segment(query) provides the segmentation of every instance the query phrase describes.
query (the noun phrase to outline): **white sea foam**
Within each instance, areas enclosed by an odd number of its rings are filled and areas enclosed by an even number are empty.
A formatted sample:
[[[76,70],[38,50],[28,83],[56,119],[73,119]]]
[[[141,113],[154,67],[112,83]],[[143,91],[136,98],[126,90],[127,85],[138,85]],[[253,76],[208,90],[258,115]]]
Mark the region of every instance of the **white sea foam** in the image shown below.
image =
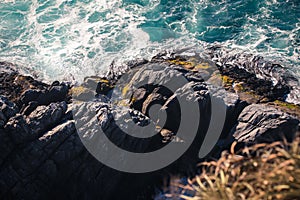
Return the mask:
[[[42,79],[51,80],[73,80],[80,81],[86,76],[102,73],[113,61],[121,63],[136,58],[144,58],[149,59],[157,53],[165,49],[175,49],[190,46],[199,45],[204,46],[208,44],[207,33],[217,31],[226,34],[234,25],[227,25],[227,20],[223,23],[215,23],[207,24],[207,21],[214,17],[221,21],[234,9],[238,9],[241,3],[230,4],[226,1],[194,0],[176,4],[170,6],[169,10],[164,10],[159,0],[145,0],[135,4],[133,1],[105,0],[92,1],[86,0],[69,1],[65,0],[48,0],[16,1],[6,0],[3,5],[14,6],[23,2],[30,5],[28,10],[24,9],[5,9],[6,14],[18,13],[22,16],[17,20],[5,18],[5,23],[0,23],[0,58],[18,64],[30,73],[34,72]],[[233,49],[238,52],[260,54],[271,59],[276,59],[288,66],[295,66],[300,62],[299,47],[300,24],[300,20],[292,30],[286,30],[270,25],[266,21],[266,25],[258,24],[262,18],[271,19],[271,7],[279,2],[272,0],[265,0],[260,7],[257,14],[241,16],[246,20],[234,19],[238,23],[242,22],[239,32],[233,31],[227,40],[219,43],[226,48]],[[142,25],[149,22],[153,23],[155,27]],[[300,73],[296,67],[290,67],[296,73]],[[184,17],[180,17],[177,10],[182,11]],[[218,39],[222,34],[213,36]],[[23,30],[19,35],[17,30]],[[190,9],[184,10],[185,6]],[[14,38],[12,33],[17,34]]]

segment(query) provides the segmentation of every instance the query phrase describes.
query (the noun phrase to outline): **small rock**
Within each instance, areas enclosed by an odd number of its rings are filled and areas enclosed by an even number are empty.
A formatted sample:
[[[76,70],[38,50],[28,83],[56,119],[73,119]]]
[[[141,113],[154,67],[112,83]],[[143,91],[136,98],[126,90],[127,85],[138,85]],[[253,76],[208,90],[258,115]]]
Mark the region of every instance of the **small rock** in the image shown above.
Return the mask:
[[[98,83],[96,89],[96,93],[98,94],[102,94],[107,95],[110,90],[113,89],[114,86],[112,85],[111,84],[108,80],[103,79],[99,82]]]
[[[0,95],[0,128],[2,128],[7,122],[11,117],[15,116],[18,111],[18,109],[16,105],[8,100],[6,97]]]
[[[59,86],[60,85],[59,81],[55,81],[50,85],[53,86]]]

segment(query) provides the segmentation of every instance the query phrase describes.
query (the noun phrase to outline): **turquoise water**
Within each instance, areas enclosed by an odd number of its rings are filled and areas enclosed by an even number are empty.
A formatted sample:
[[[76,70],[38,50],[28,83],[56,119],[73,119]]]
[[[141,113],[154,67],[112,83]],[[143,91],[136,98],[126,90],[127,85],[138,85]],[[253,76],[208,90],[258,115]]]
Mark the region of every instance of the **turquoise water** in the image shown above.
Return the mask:
[[[43,0],[1,0],[0,7],[0,60],[16,63],[29,73],[34,73],[45,79],[54,80],[65,80],[74,79],[78,80],[85,76],[101,72],[113,61],[121,63],[134,58],[149,58],[164,49],[174,49],[193,45],[204,46],[210,43],[217,43],[233,51],[259,54],[279,61],[299,75],[300,53],[300,0],[224,0],[220,1],[208,0],[135,0]]]

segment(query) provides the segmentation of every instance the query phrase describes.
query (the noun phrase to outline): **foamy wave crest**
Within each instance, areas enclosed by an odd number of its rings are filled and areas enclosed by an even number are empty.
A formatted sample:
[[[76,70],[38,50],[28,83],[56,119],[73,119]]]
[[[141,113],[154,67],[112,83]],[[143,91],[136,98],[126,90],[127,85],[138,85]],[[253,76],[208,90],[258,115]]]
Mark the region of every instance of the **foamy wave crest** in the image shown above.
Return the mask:
[[[259,54],[270,59],[275,59],[295,72],[299,73],[297,66],[300,62],[300,16],[299,12],[300,4],[295,0],[286,1],[282,0],[265,0],[261,1],[253,0],[246,1],[180,0],[171,1],[157,0],[54,0],[6,0],[0,4],[0,59],[18,64],[25,71],[36,74],[42,79],[51,80],[82,80],[85,76],[98,74],[105,70],[112,61],[121,63],[138,58],[150,58],[157,53],[166,49],[170,50],[197,45],[199,49],[215,42],[233,51]]]

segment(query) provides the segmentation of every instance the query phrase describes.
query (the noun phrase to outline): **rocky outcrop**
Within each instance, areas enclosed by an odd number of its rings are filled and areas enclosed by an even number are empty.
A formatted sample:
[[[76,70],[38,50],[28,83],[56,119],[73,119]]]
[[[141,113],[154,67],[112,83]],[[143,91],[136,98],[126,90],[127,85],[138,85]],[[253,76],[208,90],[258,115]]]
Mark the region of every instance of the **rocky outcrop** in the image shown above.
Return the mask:
[[[157,183],[154,176],[145,175],[141,176],[135,175],[130,175],[116,171],[104,165],[90,155],[83,145],[76,131],[75,124],[69,111],[66,102],[52,103],[46,106],[39,106],[28,116],[18,114],[10,118],[0,133],[1,141],[0,150],[1,148],[0,191],[1,199],[100,199],[116,199],[120,195],[124,195],[130,198],[137,198],[142,192],[146,193],[146,184],[153,183]],[[124,140],[117,135],[113,135],[121,142]],[[136,146],[141,149],[141,146]]]
[[[243,53],[244,54],[231,52],[225,49],[220,47],[213,46],[209,48],[207,53],[210,59],[220,66],[222,71],[227,74],[234,76],[234,79],[237,80],[243,79],[244,75],[248,76],[248,80],[244,79],[247,84],[250,88],[254,87],[253,89],[259,93],[262,92],[263,96],[270,98],[270,100],[276,100],[272,97],[275,97],[286,100],[287,102],[296,104],[300,105],[300,85],[299,81],[292,73],[287,67],[282,66],[280,62],[267,60],[263,56]],[[240,74],[245,74],[241,76]],[[262,83],[265,85],[260,85]]]
[[[71,86],[65,83],[55,82],[51,84],[46,84],[18,73],[11,64],[1,62],[0,79],[0,157],[0,199],[117,199],[121,198],[132,199],[149,199],[154,193],[154,187],[160,184],[169,173],[184,174],[194,173],[196,164],[199,160],[199,149],[206,145],[206,140],[215,141],[214,149],[206,148],[208,156],[216,156],[234,141],[248,145],[259,142],[267,142],[283,138],[292,139],[298,128],[299,109],[297,105],[285,103],[285,98],[292,90],[285,76],[267,77],[261,58],[241,63],[241,55],[225,60],[215,56],[211,49],[212,62],[198,55],[190,56],[178,54],[161,54],[148,61],[143,60],[129,63],[124,67],[111,66],[107,74],[101,77],[87,77],[82,85]],[[116,146],[129,151],[142,153],[155,151],[174,142],[185,142],[194,137],[190,146],[178,160],[167,167],[151,173],[134,174],[121,172],[111,168],[98,161],[86,148],[83,144],[99,137],[97,131],[99,127]],[[158,133],[150,137],[138,138],[144,132],[136,131],[134,136],[125,133],[129,120],[142,128],[149,124]],[[184,119],[192,122],[182,136],[178,136],[181,124]],[[108,160],[117,159],[119,155],[107,156]],[[192,135],[192,127],[197,124],[195,136]],[[190,104],[196,105],[197,109],[191,109]],[[278,73],[274,65],[272,73]],[[220,130],[220,134],[206,134],[216,132]],[[170,85],[168,81],[177,80]],[[117,160],[121,165],[124,160]]]
[[[18,73],[17,68],[13,65],[9,63],[4,62],[0,62],[0,79],[1,85],[0,90],[0,94],[5,96],[9,99],[13,101],[17,104],[20,97],[26,90],[30,89],[43,91],[44,90],[48,87],[48,85],[42,82],[38,81],[33,78],[29,76],[25,76],[21,74]]]
[[[30,102],[37,102],[37,105],[47,105],[52,102],[58,102],[66,100],[66,97],[68,93],[69,88],[68,87],[65,83],[54,82],[50,87],[44,90],[38,90],[30,89],[25,91],[21,96],[19,104],[26,105]]]
[[[249,144],[253,143],[268,142],[273,142],[279,140],[284,140],[291,141],[294,137],[293,133],[297,132],[299,122],[298,120],[274,108],[267,106],[263,104],[253,104],[248,106],[243,110],[238,119],[236,126],[232,129],[234,139],[240,142],[248,143]]]

